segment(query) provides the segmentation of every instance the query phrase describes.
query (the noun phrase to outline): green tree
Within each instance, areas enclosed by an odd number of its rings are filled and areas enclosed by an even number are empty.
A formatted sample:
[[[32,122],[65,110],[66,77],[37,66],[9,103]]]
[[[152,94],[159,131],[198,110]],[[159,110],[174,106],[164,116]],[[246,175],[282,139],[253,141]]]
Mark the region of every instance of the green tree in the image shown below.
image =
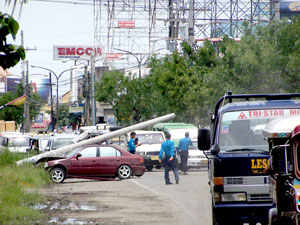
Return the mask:
[[[21,124],[23,122],[24,118],[23,119],[24,111],[24,106],[22,105],[20,106],[8,106],[0,110],[0,120],[12,121],[16,121],[17,124]],[[31,87],[29,103],[30,101],[30,119],[33,120],[36,116],[39,111],[40,107],[43,103],[42,99],[38,93],[33,93],[32,89]],[[0,106],[2,106],[15,99],[23,95],[22,85],[18,83],[17,87],[16,92],[12,92],[4,93],[0,95]]]
[[[2,14],[0,11],[0,65],[3,69],[7,69],[16,65],[21,59],[24,60],[25,58],[25,51],[23,47],[21,46],[17,46],[10,44],[7,43],[7,36],[9,36],[10,35],[15,41],[16,35],[19,29],[19,25],[17,21],[15,21],[12,17],[7,14]]]

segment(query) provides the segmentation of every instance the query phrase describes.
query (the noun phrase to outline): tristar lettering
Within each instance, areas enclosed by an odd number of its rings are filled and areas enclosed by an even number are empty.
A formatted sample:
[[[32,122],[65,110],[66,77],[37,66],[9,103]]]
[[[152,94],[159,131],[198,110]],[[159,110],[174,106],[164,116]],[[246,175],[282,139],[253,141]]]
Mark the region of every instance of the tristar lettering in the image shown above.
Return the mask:
[[[86,46],[54,46],[54,60],[71,59],[77,60],[78,59],[90,59],[93,54],[95,57],[103,55],[102,54],[102,50],[101,48],[97,48]]]
[[[292,109],[291,108],[290,113],[291,116],[296,115],[300,115],[300,109]]]
[[[284,116],[284,110],[257,110],[253,111],[249,111],[249,117],[252,118],[269,117],[279,117]]]

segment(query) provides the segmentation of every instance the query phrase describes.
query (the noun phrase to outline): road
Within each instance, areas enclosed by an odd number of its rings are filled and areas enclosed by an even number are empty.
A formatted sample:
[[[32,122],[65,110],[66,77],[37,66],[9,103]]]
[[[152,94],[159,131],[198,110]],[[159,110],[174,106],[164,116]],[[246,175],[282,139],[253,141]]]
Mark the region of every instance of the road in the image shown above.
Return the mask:
[[[145,225],[206,225],[211,224],[211,211],[209,187],[208,186],[207,171],[203,170],[198,170],[190,171],[188,175],[180,175],[180,184],[164,185],[164,171],[161,169],[145,173],[142,177],[119,181],[101,181],[74,179],[70,179],[61,184],[54,184],[49,188],[42,191],[49,199],[46,207],[41,207],[48,216],[47,221],[42,224],[102,224],[111,225],[122,224]],[[171,172],[171,181],[175,179]]]

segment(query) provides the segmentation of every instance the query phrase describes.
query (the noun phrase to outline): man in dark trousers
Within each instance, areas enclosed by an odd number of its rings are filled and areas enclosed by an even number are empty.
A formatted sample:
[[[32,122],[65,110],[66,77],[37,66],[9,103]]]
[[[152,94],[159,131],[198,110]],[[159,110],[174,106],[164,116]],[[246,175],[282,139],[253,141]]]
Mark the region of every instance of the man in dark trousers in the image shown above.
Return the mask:
[[[165,157],[163,161],[165,168],[165,174],[164,176],[166,185],[174,184],[170,182],[169,173],[169,168],[171,168],[172,169],[175,176],[176,185],[177,184],[179,184],[179,180],[178,169],[174,159],[174,153],[175,155],[174,146],[174,142],[170,140],[171,138],[171,136],[168,132],[166,135],[166,141],[162,143],[160,152],[159,157],[159,161],[161,164],[163,155],[164,153]]]
[[[189,132],[186,132],[185,134],[185,138],[180,139],[179,146],[178,144],[177,150],[179,153],[181,161],[180,166],[180,168],[184,175],[187,175],[187,166],[188,154],[189,146],[191,146],[193,145],[191,139],[189,137]]]

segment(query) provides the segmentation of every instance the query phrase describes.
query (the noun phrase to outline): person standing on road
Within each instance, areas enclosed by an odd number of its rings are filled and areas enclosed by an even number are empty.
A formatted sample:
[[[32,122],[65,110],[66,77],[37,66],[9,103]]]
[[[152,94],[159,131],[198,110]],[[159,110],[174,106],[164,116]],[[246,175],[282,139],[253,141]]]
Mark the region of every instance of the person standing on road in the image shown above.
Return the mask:
[[[131,132],[130,135],[130,139],[128,143],[128,149],[131,154],[135,154],[136,150],[136,146],[137,147],[141,145],[141,143],[138,143],[137,139],[134,137],[136,137],[136,133],[135,132]]]
[[[164,176],[166,185],[168,185],[173,184],[170,182],[169,173],[169,167],[172,169],[175,177],[176,184],[179,184],[179,180],[178,169],[174,159],[174,153],[175,155],[174,146],[174,142],[169,139],[171,139],[171,135],[172,134],[168,133],[166,135],[166,141],[162,143],[160,152],[159,157],[159,161],[161,164],[163,153],[165,156],[164,161],[163,163],[165,167],[165,174]]]
[[[189,132],[186,132],[185,134],[185,138],[180,139],[180,141],[178,145],[177,150],[179,153],[181,161],[180,164],[180,168],[184,175],[187,175],[187,165],[189,145],[190,146],[194,145],[189,137]]]

